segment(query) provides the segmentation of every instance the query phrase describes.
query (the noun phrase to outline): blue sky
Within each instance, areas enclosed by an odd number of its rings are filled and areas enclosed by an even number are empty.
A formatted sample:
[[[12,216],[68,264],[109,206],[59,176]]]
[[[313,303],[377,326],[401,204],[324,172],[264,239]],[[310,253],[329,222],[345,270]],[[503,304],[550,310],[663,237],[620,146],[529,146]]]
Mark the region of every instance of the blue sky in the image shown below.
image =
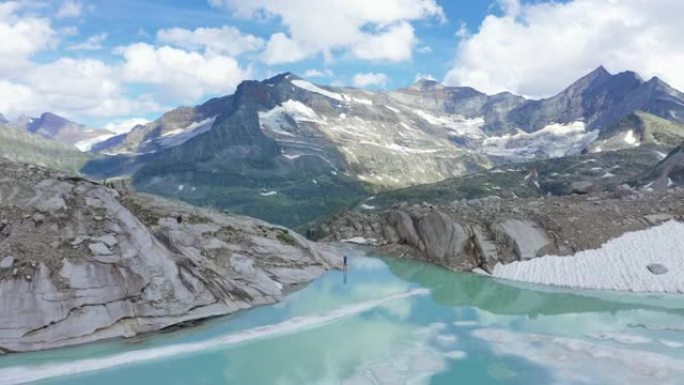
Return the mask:
[[[600,64],[612,71],[635,70],[645,77],[659,76],[677,87],[684,88],[684,48],[680,41],[684,28],[676,15],[684,14],[684,2],[677,0],[630,0],[612,1],[594,0],[536,1],[504,0],[354,0],[340,1],[304,0],[24,0],[0,2],[0,41],[11,42],[0,47],[0,54],[16,59],[0,64],[0,112],[9,117],[52,111],[95,127],[115,127],[154,118],[172,107],[197,104],[213,96],[232,93],[239,82],[246,79],[262,79],[288,70],[319,84],[356,86],[373,89],[394,89],[412,84],[418,76],[431,76],[449,85],[471,86],[488,93],[509,91],[531,97],[549,97]]]

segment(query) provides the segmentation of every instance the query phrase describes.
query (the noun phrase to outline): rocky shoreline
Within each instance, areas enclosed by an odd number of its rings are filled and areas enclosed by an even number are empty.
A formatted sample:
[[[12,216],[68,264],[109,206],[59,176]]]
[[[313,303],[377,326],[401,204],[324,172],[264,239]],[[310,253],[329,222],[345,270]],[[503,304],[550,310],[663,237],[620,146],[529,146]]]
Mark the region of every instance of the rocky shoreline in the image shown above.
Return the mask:
[[[226,215],[149,195],[118,191],[90,181],[0,159],[0,352],[18,352],[48,349],[118,337],[130,337],[190,321],[226,314],[280,300],[287,289],[313,280],[329,269],[340,267],[341,259],[334,249],[309,241],[288,229],[251,218]]]
[[[377,212],[351,211],[340,214],[313,231],[321,241],[343,241],[351,243],[374,245],[384,252],[397,257],[416,259],[459,271],[476,271],[491,275],[498,267],[551,255],[570,258],[585,250],[599,249],[607,242],[630,232],[645,230],[669,221],[684,221],[684,188],[673,188],[662,191],[636,190],[624,185],[615,191],[581,195],[522,199],[518,198],[502,199],[495,197],[466,201],[454,201],[448,204],[398,204],[387,210]],[[678,287],[663,287],[661,292],[678,292]],[[587,282],[581,287],[590,288],[598,287],[598,283]],[[634,281],[634,287],[613,289],[632,290],[640,285]],[[644,261],[642,269],[647,269],[648,262]],[[572,274],[568,271],[559,273]]]

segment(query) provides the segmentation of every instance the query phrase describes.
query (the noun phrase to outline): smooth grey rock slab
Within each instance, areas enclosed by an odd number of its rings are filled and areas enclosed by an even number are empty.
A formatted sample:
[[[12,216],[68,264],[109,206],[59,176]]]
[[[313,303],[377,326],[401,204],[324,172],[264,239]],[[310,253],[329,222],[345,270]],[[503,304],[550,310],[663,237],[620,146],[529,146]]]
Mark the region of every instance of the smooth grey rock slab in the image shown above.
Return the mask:
[[[655,263],[647,265],[647,269],[652,273],[656,275],[662,275],[667,273],[668,271],[667,267],[661,264]]]

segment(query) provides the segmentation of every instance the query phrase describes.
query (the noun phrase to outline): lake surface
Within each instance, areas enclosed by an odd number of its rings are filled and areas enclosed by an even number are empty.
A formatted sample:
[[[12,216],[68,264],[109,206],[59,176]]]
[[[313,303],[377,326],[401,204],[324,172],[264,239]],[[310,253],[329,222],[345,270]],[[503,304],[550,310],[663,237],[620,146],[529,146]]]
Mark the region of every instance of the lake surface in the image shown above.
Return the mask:
[[[588,292],[572,292],[505,282],[468,274],[453,273],[433,266],[416,262],[354,256],[349,273],[331,272],[275,305],[258,308],[233,316],[215,319],[195,327],[149,336],[138,343],[120,340],[36,353],[0,356],[0,384],[33,382],[41,384],[128,384],[275,384],[279,385],[322,384],[510,384],[533,385],[556,384],[684,384],[684,298],[676,296],[657,296]]]

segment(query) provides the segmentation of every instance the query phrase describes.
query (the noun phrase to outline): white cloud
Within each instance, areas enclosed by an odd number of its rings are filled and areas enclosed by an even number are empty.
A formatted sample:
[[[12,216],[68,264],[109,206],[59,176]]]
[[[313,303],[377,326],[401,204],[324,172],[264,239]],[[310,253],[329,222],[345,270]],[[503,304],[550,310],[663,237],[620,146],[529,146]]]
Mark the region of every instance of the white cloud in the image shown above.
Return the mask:
[[[265,52],[263,54],[263,60],[269,64],[286,63],[298,61],[304,59],[312,54],[314,52],[309,48],[304,47],[288,37],[283,33],[274,33],[270,38],[267,44]]]
[[[8,75],[9,71],[24,68],[27,64],[30,57],[41,50],[54,48],[56,44],[56,33],[53,29],[49,20],[45,18],[30,16],[20,16],[18,14],[22,7],[22,3],[10,1],[8,2],[0,3],[0,45],[0,57],[4,57],[0,62],[0,75]]]
[[[417,43],[417,39],[415,36],[413,27],[408,22],[401,22],[378,34],[370,36],[359,42],[351,49],[354,55],[360,59],[377,60],[385,60],[398,62],[410,59],[414,47]]]
[[[251,71],[242,68],[234,58],[226,56],[209,55],[175,48],[167,46],[157,47],[144,43],[139,43],[119,48],[117,52],[123,56],[125,61],[122,68],[124,80],[128,82],[156,85],[159,89],[161,98],[180,98],[187,101],[193,101],[207,93],[229,93],[242,80],[249,77]]]
[[[83,6],[80,2],[73,0],[65,0],[57,11],[56,16],[59,18],[69,18],[78,17],[82,15],[83,11]]]
[[[418,73],[414,76],[414,81],[416,82],[423,79],[427,80],[436,81],[436,79],[432,74]]]
[[[191,50],[202,49],[209,53],[216,54],[224,54],[233,56],[246,52],[261,49],[265,44],[264,40],[253,35],[247,34],[242,34],[237,28],[230,26],[224,26],[220,28],[199,28],[192,30],[179,28],[163,29],[158,31],[157,36],[157,40],[164,43]]]
[[[280,32],[274,34],[270,37],[263,60],[270,64],[295,62],[321,53],[329,61],[336,52],[349,53],[358,58],[372,60],[404,61],[410,59],[412,51],[417,42],[413,28],[408,22],[432,18],[444,20],[443,9],[433,0],[364,0],[342,1],[295,0],[285,2],[280,0],[255,0],[247,2],[236,0],[208,0],[212,6],[226,8],[243,17],[264,18],[277,18],[289,30],[287,34]]]
[[[38,112],[43,110],[39,100],[33,92],[30,87],[5,80],[0,80],[0,112],[6,117],[11,117],[31,112]]]
[[[421,46],[417,48],[417,52],[424,54],[428,54],[433,52],[432,48],[429,46]]]
[[[111,122],[107,124],[104,128],[116,134],[122,134],[130,132],[135,126],[139,125],[143,125],[149,122],[149,120],[142,118],[129,118],[131,119],[120,120],[116,120]]]
[[[381,87],[386,85],[390,79],[386,74],[382,73],[358,73],[353,76],[352,82],[353,81],[354,86],[359,87],[377,86]]]
[[[606,1],[590,0],[522,4],[516,0],[501,0],[503,16],[488,15],[476,33],[464,36],[459,44],[455,64],[444,80],[449,84],[472,86],[488,93],[510,91],[530,96],[548,96],[556,93],[581,76],[603,63],[610,71],[634,70],[646,77],[657,76],[684,90],[684,40],[684,23],[680,22],[684,11],[684,2],[680,0],[610,0]]]
[[[103,117],[125,115],[142,110],[150,112],[160,111],[161,106],[147,95],[133,98],[127,96],[121,83],[118,69],[98,60],[62,58],[56,61],[41,65],[32,64],[25,68],[23,77],[12,80],[4,80],[0,82],[0,111],[10,116],[25,114],[35,115],[45,111],[49,111],[70,116],[87,117]]]
[[[303,75],[306,78],[317,78],[330,77],[334,76],[334,72],[332,70],[328,69],[319,70],[317,69],[310,69],[306,71],[305,71]]]
[[[68,50],[78,51],[79,50],[85,51],[90,50],[90,51],[99,50],[103,49],[103,42],[107,39],[108,35],[107,33],[101,33],[99,34],[93,35],[89,37],[84,41],[79,43],[73,44],[67,47]]]

